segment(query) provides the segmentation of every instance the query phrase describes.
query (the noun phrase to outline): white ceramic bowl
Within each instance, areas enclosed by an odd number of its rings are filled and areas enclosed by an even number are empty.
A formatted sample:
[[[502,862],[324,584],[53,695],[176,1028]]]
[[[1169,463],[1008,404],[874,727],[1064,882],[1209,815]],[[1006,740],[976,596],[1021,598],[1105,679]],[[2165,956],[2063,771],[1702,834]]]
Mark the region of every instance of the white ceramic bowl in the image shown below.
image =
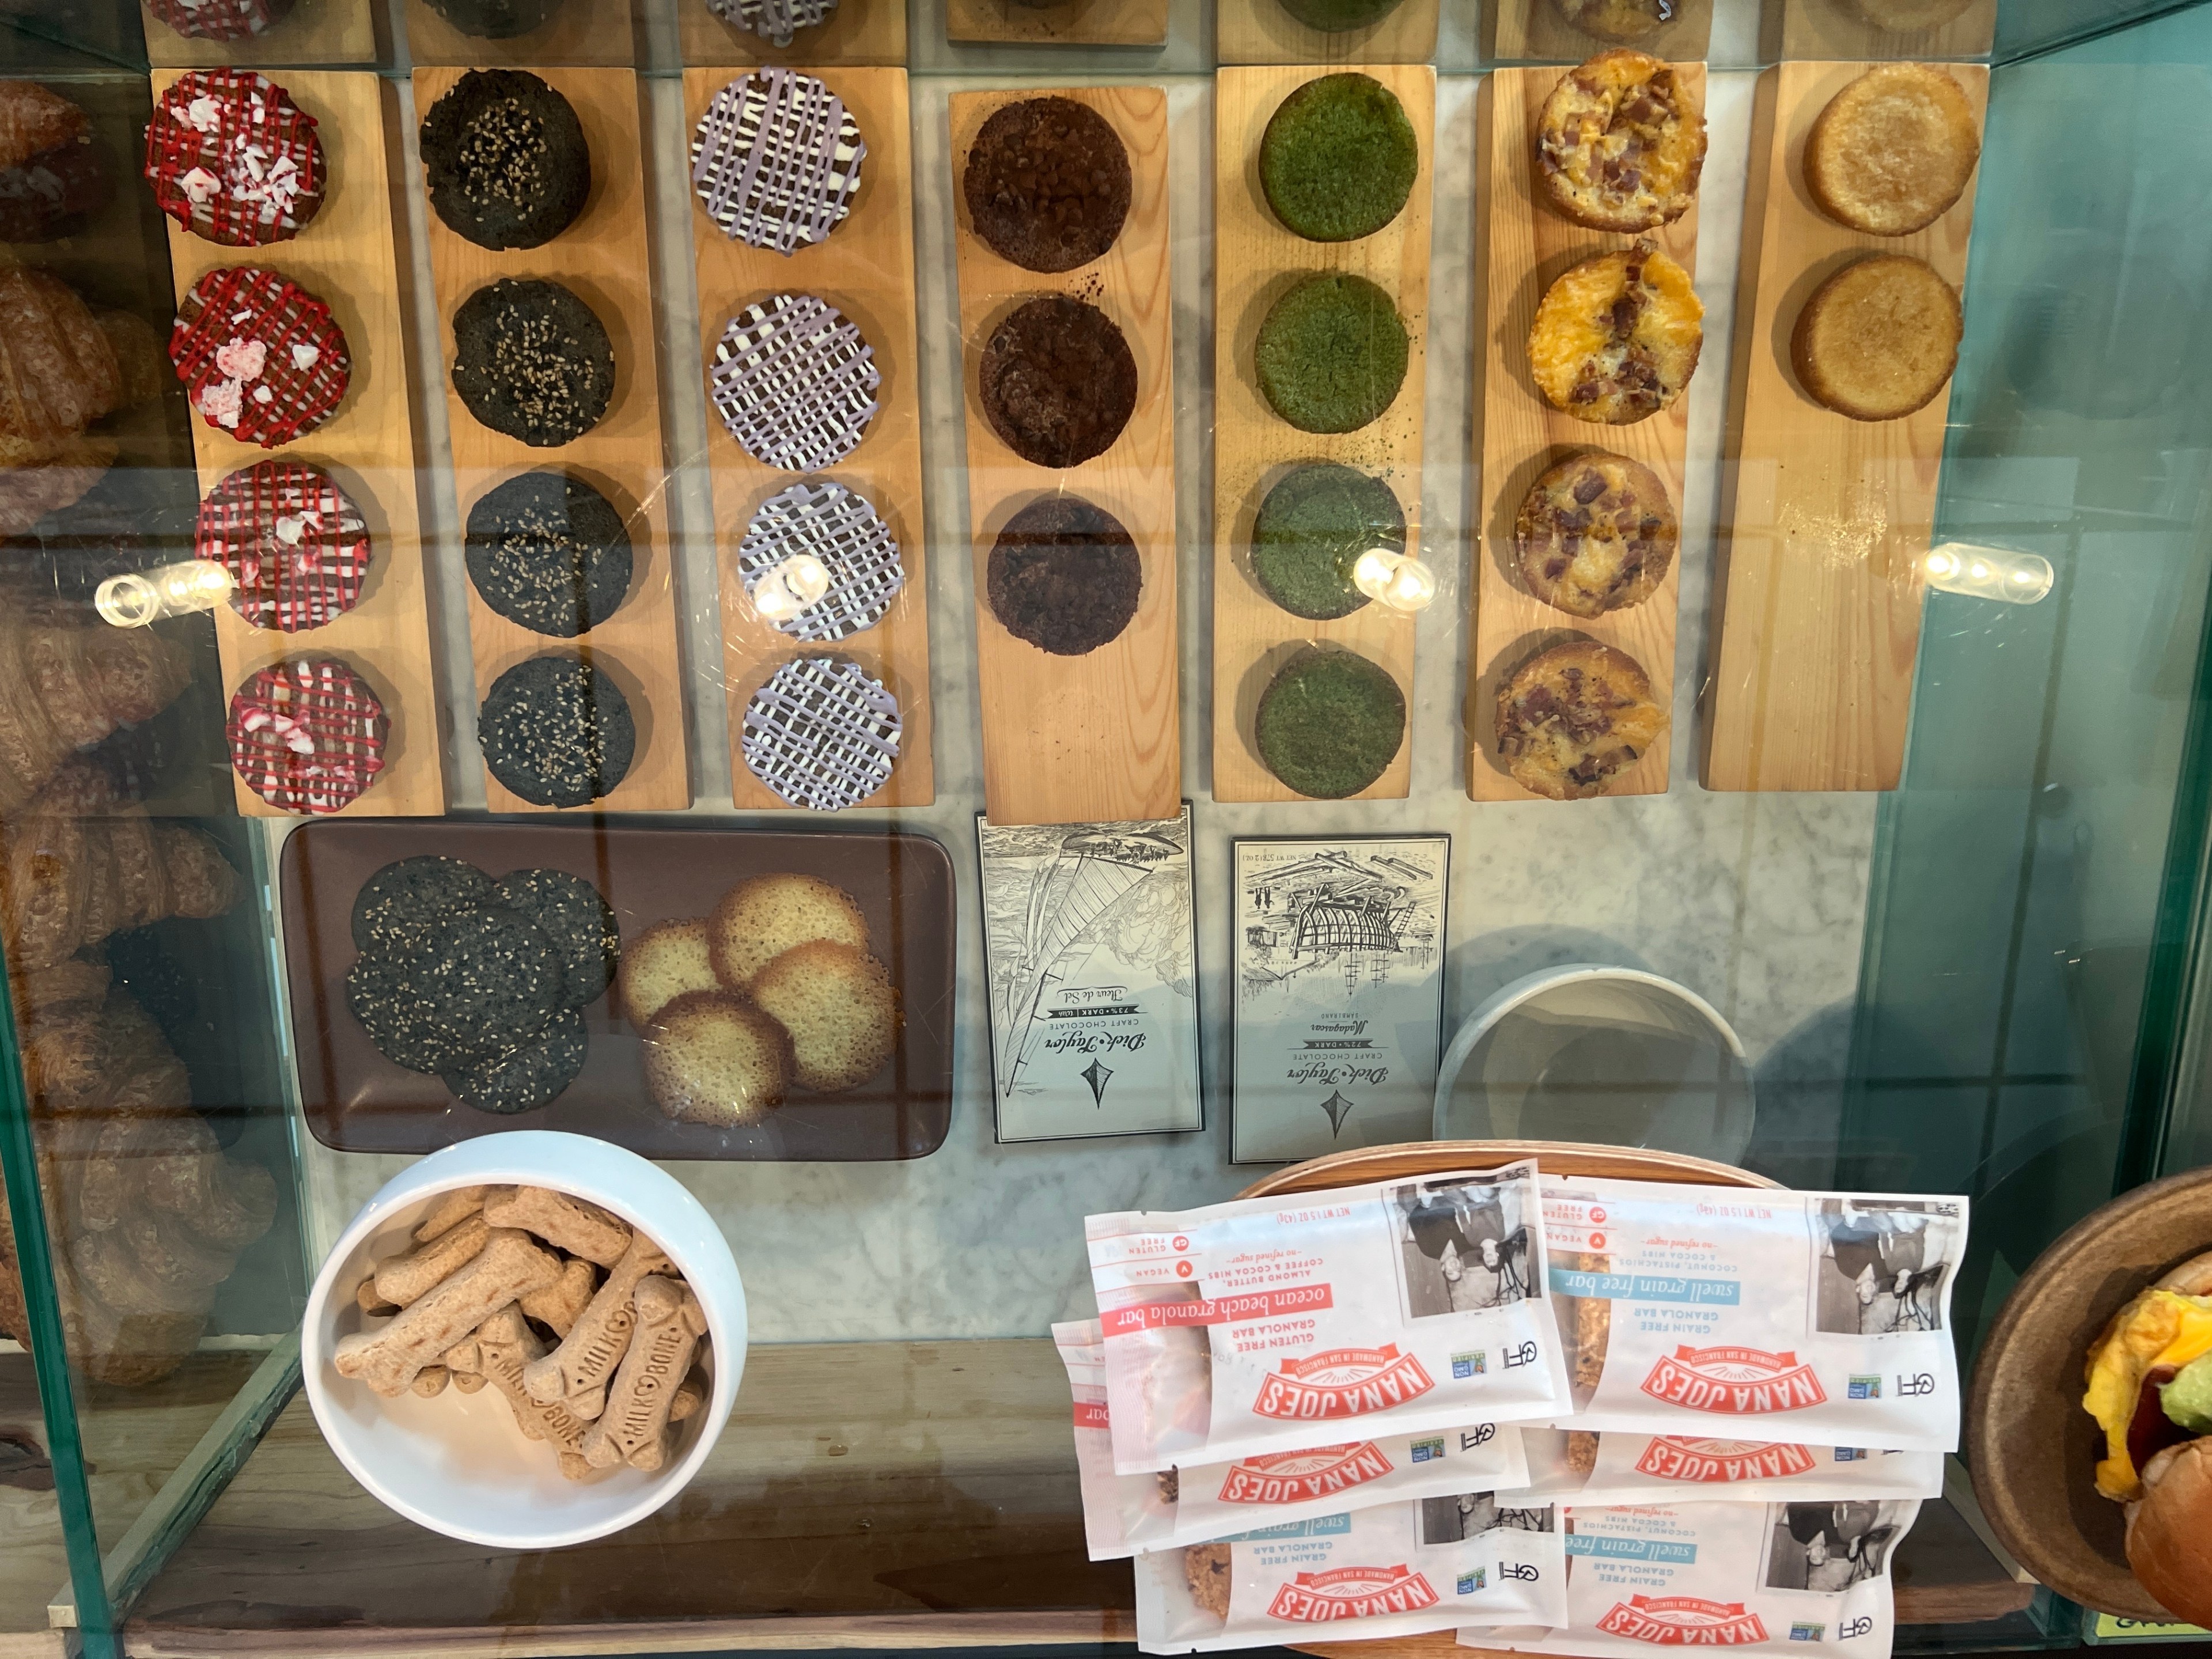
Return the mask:
[[[302,1336],[302,1369],[312,1409],[330,1447],[362,1486],[395,1511],[442,1534],[491,1547],[538,1550],[580,1543],[623,1529],[659,1509],[684,1487],[704,1462],[732,1410],[747,1349],[747,1312],[741,1278],[723,1234],[701,1204],[667,1173],[635,1153],[592,1138],[545,1131],[513,1131],[471,1139],[426,1157],[387,1183],[350,1223],[324,1263],[308,1297]],[[564,1478],[548,1444],[526,1440],[497,1389],[386,1399],[336,1371],[331,1356],[338,1339],[364,1326],[354,1294],[377,1262],[412,1248],[410,1234],[441,1194],[459,1187],[517,1183],[550,1188],[603,1206],[647,1236],[666,1254],[696,1295],[708,1323],[712,1390],[706,1408],[682,1424],[676,1456],[651,1474],[623,1466],[581,1483]]]
[[[1756,1116],[1753,1083],[1742,1042],[1719,1012],[1695,993],[1656,974],[1600,964],[1574,964],[1538,971],[1508,984],[1481,1005],[1459,1028],[1440,1067],[1431,1129],[1437,1139],[1543,1139],[1647,1147],[1734,1164],[1748,1148]]]

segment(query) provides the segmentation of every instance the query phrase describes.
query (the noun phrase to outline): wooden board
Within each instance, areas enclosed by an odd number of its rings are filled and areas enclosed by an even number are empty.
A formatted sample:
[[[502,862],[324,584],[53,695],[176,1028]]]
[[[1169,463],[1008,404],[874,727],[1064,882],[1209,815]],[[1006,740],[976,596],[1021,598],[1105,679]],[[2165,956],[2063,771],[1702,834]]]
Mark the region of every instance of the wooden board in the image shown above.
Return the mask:
[[[286,65],[292,64],[372,65],[380,60],[377,6],[370,0],[299,0],[283,20],[259,34],[231,42],[185,37],[157,17],[141,2],[139,8],[148,60],[157,68]]]
[[[796,31],[791,46],[779,48],[752,32],[728,23],[708,9],[705,0],[675,0],[682,59],[686,65],[735,67],[762,64],[903,66],[908,58],[906,0],[842,0],[834,14],[822,24]]]
[[[325,467],[360,507],[372,535],[374,558],[358,605],[322,628],[295,633],[253,629],[227,603],[215,610],[225,700],[246,677],[273,662],[299,656],[338,656],[357,670],[383,702],[391,724],[382,773],[345,811],[369,816],[438,816],[445,808],[408,382],[409,354],[402,324],[400,276],[392,228],[399,216],[386,149],[384,83],[371,73],[289,70],[280,82],[318,123],[331,181],[323,207],[297,238],[262,249],[230,249],[190,234],[169,222],[171,264],[179,299],[207,270],[254,263],[283,273],[327,302],[346,339],[352,366],[349,389],[334,416],[319,429],[272,451],[240,441],[192,413],[191,424],[202,496],[231,472],[273,456]],[[238,810],[247,816],[284,817],[233,775]],[[150,78],[156,98],[179,78],[179,70],[155,70]]]
[[[1677,0],[1674,18],[1632,42],[1605,40],[1567,22],[1556,0],[1498,0],[1483,9],[1483,60],[1490,63],[1526,61],[1576,64],[1620,45],[1676,62],[1700,61],[1708,55],[1713,0]]]
[[[1216,81],[1215,285],[1216,289],[1212,795],[1218,801],[1305,801],[1261,764],[1253,735],[1259,696],[1281,664],[1310,641],[1343,645],[1386,668],[1413,704],[1416,617],[1371,602],[1346,617],[1322,623],[1295,617],[1260,589],[1250,568],[1250,538],[1257,509],[1270,488],[1298,462],[1337,461],[1384,479],[1406,512],[1408,553],[1419,555],[1423,424],[1436,72],[1425,64],[1374,64],[1361,67],[1399,96],[1420,143],[1419,167],[1406,209],[1383,230],[1355,242],[1310,243],[1285,228],[1267,205],[1258,179],[1259,141],[1283,98],[1316,75],[1310,66],[1222,68]],[[1303,433],[1277,416],[1259,392],[1253,365],[1256,336],[1267,311],[1297,277],[1320,270],[1361,275],[1393,295],[1413,340],[1406,382],[1382,418],[1359,431],[1340,435]],[[1407,741],[1380,778],[1354,799],[1404,799],[1409,792],[1411,743]]]
[[[625,780],[609,794],[574,812],[679,809],[690,805],[684,704],[668,527],[650,254],[646,226],[636,76],[626,69],[542,69],[537,71],[574,106],[594,160],[592,193],[581,216],[540,248],[500,252],[482,248],[448,230],[433,210],[426,215],[448,413],[454,486],[462,524],[477,499],[507,478],[536,468],[570,468],[596,484],[624,516],[635,561],[630,595],[606,623],[571,641],[543,637],[496,614],[468,584],[470,638],[479,700],[507,667],[545,651],[585,650],[627,696],[638,727],[635,756]],[[452,388],[453,316],[466,297],[500,277],[550,277],[574,289],[607,327],[617,366],[615,393],[605,416],[592,430],[563,447],[535,449],[482,425]],[[416,108],[425,115],[465,71],[444,66],[415,71]],[[546,811],[514,794],[486,771],[487,799],[492,811]]]
[[[404,9],[411,64],[416,66],[525,67],[541,73],[547,65],[629,67],[643,61],[630,0],[566,0],[544,26],[517,36],[493,40],[464,33],[425,0],[405,0]]]
[[[1975,187],[1929,229],[1902,238],[1869,238],[1834,223],[1815,208],[1802,185],[1802,151],[1809,127],[1832,97],[1869,66],[1862,62],[1786,63],[1761,76],[1755,106],[1745,224],[1760,228],[1743,246],[1713,602],[1711,662],[1705,713],[1704,785],[1713,790],[1881,790],[1896,787],[1902,768],[1921,619],[1923,576],[1942,461],[1950,388],[1914,415],[1890,422],[1858,422],[1816,405],[1798,386],[1790,360],[1790,333],[1809,295],[1838,268],[1871,250],[1917,255],[1959,288],[1966,271]],[[1980,116],[1987,95],[1988,70],[1962,64],[1949,68]]]
[[[892,67],[814,70],[845,102],[869,147],[849,217],[824,240],[787,256],[754,248],[720,232],[692,194],[691,228],[699,301],[702,377],[729,319],[743,305],[781,291],[812,293],[846,313],[870,341],[881,376],[880,410],[854,453],[824,474],[800,475],[760,464],[733,441],[708,402],[708,453],[713,481],[733,797],[741,811],[788,808],[747,769],[738,742],[749,699],[777,665],[826,650],[851,658],[895,691],[904,722],[900,757],[887,783],[862,805],[923,806],[934,800],[927,612],[928,580],[920,435],[921,424],[913,236],[911,144],[906,71]],[[809,647],[780,632],[754,613],[738,574],[738,547],[760,503],[805,476],[825,477],[858,491],[874,505],[898,542],[907,583],[881,623],[832,647]],[[732,77],[727,70],[689,70],[684,77],[687,132],[693,131],[714,96]]]
[[[1217,56],[1220,64],[1334,64],[1428,62],[1436,55],[1440,0],[1401,0],[1395,9],[1373,25],[1338,33],[1322,32],[1302,24],[1284,9],[1281,0],[1217,0]]]
[[[1168,31],[1168,0],[1060,0],[1055,4],[1024,3],[1022,0],[946,0],[947,40],[958,42],[1128,46],[1164,45]]]
[[[1700,394],[1698,381],[1668,409],[1626,427],[1588,423],[1555,410],[1534,386],[1526,343],[1538,304],[1552,281],[1584,258],[1631,246],[1637,238],[1583,229],[1546,206],[1533,167],[1535,120],[1562,70],[1548,68],[1498,69],[1484,82],[1478,113],[1474,330],[1483,388],[1476,441],[1481,489],[1474,561],[1474,611],[1468,704],[1468,793],[1475,800],[1528,801],[1539,799],[1516,783],[1493,754],[1498,686],[1538,652],[1579,637],[1619,647],[1643,665],[1662,706],[1672,704],[1680,552],[1657,592],[1640,605],[1594,620],[1573,617],[1538,600],[1519,576],[1513,544],[1513,522],[1527,489],[1545,467],[1576,450],[1599,447],[1644,462],[1664,482],[1679,517],[1682,512],[1689,401]],[[1608,795],[1664,793],[1668,788],[1670,733],[1661,736],[1632,769],[1614,777]],[[1677,222],[1647,234],[1660,249],[1695,275],[1698,207],[1694,204]],[[1683,85],[1703,98],[1704,65],[1677,65]]]
[[[1913,30],[1887,29],[1868,21],[1856,0],[1764,0],[1762,9],[1762,62],[1794,59],[1835,59],[1881,61],[1987,58],[1993,47],[1998,0],[1972,0],[1958,18],[1939,27]]]
[[[963,347],[963,368],[987,812],[994,824],[1160,821],[1181,811],[1167,97],[1158,87],[1116,86],[1048,89],[1090,106],[1114,125],[1129,150],[1133,201],[1119,239],[1099,261],[1056,276],[1029,272],[1000,258],[974,234],[957,184],[974,135],[994,109],[1042,91],[952,94],[949,115]],[[1078,293],[1122,328],[1138,365],[1136,409],[1120,438],[1103,454],[1068,470],[1042,468],[1017,457],[988,425],[976,389],[981,349],[1000,322],[1023,301],[1052,293]],[[1079,495],[1115,514],[1136,542],[1144,572],[1138,613],[1118,638],[1081,658],[1054,657],[1013,637],[995,618],[985,596],[985,564],[998,534],[1015,512],[1039,496],[1061,491]]]

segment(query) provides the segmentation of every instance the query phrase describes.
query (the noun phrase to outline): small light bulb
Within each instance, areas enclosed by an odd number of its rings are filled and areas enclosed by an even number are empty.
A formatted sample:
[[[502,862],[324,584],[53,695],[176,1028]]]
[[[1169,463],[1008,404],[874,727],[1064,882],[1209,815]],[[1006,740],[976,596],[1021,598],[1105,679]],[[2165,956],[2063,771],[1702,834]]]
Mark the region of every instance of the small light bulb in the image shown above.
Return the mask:
[[[1922,563],[1929,585],[1948,593],[2018,605],[2034,604],[2047,595],[2055,583],[2055,570],[2048,560],[2039,555],[1999,547],[1954,542],[1943,544],[1931,550]]]
[[[1970,566],[1970,575],[1978,581],[1986,580],[1990,574],[1990,568],[1985,562],[1977,560]]]
[[[235,585],[228,569],[218,562],[190,559],[143,573],[130,573],[106,579],[94,593],[94,609],[103,619],[118,627],[142,627],[161,618],[211,610],[227,600]]]
[[[1951,575],[1957,568],[1957,562],[1948,553],[1939,550],[1929,554],[1927,560],[1927,570],[1931,576],[1939,579]]]
[[[817,556],[801,553],[786,559],[757,578],[749,595],[756,611],[762,619],[775,623],[794,617],[826,596],[831,581],[827,567]]]
[[[1436,598],[1437,585],[1434,573],[1420,560],[1388,548],[1372,548],[1360,554],[1352,572],[1354,585],[1369,598],[1394,611],[1409,614],[1425,609]]]

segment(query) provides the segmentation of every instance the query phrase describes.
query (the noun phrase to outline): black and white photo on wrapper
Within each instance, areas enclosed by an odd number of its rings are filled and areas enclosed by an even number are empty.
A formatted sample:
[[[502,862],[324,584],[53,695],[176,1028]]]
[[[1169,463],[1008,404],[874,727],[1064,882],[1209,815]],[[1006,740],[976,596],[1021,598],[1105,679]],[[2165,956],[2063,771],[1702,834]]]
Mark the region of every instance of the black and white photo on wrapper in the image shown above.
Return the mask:
[[[1782,1504],[1771,1506],[1771,1534],[1764,1584],[1768,1589],[1835,1594],[1885,1573],[1893,1548],[1906,1529],[1914,1504],[1906,1501],[1858,1501]]]
[[[1501,1504],[1496,1492],[1486,1492],[1443,1495],[1419,1500],[1419,1542],[1425,1547],[1447,1544],[1474,1539],[1497,1528],[1544,1533],[1554,1530],[1553,1510],[1550,1506],[1517,1507]]]
[[[1406,1316],[1419,1319],[1507,1306],[1542,1291],[1533,1283],[1532,1248],[1520,1185],[1450,1178],[1413,1182],[1387,1189],[1383,1195],[1399,1249]]]
[[[1940,1331],[1944,1292],[1963,1253],[1964,1229],[1959,1205],[1944,1200],[1821,1199],[1812,1214],[1814,1238],[1813,1304],[1815,1329],[1825,1334],[1879,1336]]]

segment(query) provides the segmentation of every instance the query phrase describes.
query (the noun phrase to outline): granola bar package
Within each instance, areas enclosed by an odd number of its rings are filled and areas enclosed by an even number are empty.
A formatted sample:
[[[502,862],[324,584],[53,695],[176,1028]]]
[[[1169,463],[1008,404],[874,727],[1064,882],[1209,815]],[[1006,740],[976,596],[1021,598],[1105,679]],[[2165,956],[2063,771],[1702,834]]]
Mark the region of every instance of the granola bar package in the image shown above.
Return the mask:
[[[1419,1437],[1395,1436],[1333,1445],[1305,1452],[1263,1455],[1242,1462],[1123,1476],[1114,1473],[1103,1341],[1097,1321],[1054,1325],[1054,1335],[1068,1372],[1073,1400],[1074,1428],[1090,1558],[1097,1561],[1209,1541],[1237,1534],[1386,1504],[1477,1490],[1517,1492],[1528,1478],[1519,1431],[1492,1424],[1470,1425]]]
[[[1521,1431],[1531,1493],[1585,1506],[1717,1502],[1756,1503],[1929,1498],[1942,1495],[1944,1474],[1942,1453],[1753,1442],[1528,1427]]]
[[[1490,1492],[1467,1492],[1332,1516],[1253,1532],[1224,1540],[1139,1556],[1135,1564],[1139,1647],[1148,1653],[1176,1654],[1256,1646],[1407,1636],[1456,1628],[1474,1622],[1541,1626],[1566,1618],[1565,1559],[1553,1509],[1514,1509]]]
[[[1894,1626],[1890,1561],[1919,1510],[1916,1499],[1771,1504],[1707,1504],[1665,1507],[1569,1508],[1565,1513],[1569,1621],[1565,1628],[1462,1627],[1462,1645],[1533,1653],[1597,1656],[1644,1656],[1672,1647],[1725,1648],[1743,1655],[1803,1657],[1808,1650],[1832,1650],[1851,1659],[1887,1659]]]
[[[1546,1250],[1533,1161],[1491,1172],[1462,1172],[1292,1196],[1245,1200],[1180,1213],[1127,1212],[1089,1218],[1085,1233],[1103,1332],[1115,1468],[1124,1475],[1309,1450],[1368,1435],[1427,1435],[1469,1423],[1552,1419],[1569,1409],[1559,1327],[1547,1305]]]
[[[1960,1391],[1948,1315],[1953,1281],[1966,1247],[1968,1206],[1963,1198],[1876,1196],[1547,1177],[1543,1208],[1550,1287],[1570,1359],[1576,1431],[1948,1452],[1958,1443]]]

